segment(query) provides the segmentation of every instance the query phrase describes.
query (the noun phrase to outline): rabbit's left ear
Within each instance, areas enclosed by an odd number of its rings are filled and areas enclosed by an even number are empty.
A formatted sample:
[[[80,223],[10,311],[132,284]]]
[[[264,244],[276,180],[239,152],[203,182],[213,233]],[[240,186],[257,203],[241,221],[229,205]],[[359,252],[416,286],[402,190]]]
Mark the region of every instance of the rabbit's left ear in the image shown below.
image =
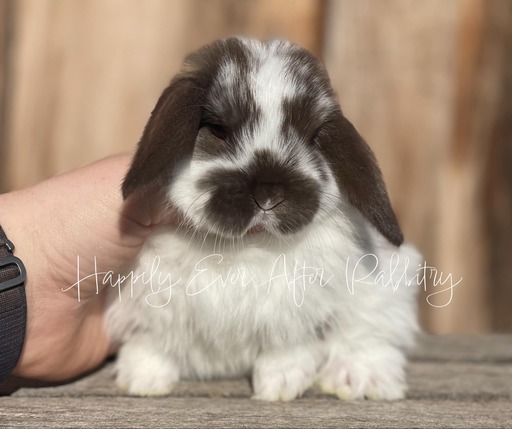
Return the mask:
[[[334,118],[327,124],[325,131],[319,138],[319,145],[326,158],[330,163],[339,188],[351,204],[355,207],[375,226],[377,230],[393,244],[399,246],[403,243],[404,239],[391,205],[382,176],[375,157],[370,148],[350,122],[342,115],[341,111],[337,111]]]
[[[145,128],[130,168],[124,180],[122,187],[123,198],[125,199],[135,191],[141,190],[156,184],[166,183],[172,176],[177,165],[192,154],[201,119],[201,107],[204,103],[205,90],[191,77],[177,76],[164,91],[158,101]]]

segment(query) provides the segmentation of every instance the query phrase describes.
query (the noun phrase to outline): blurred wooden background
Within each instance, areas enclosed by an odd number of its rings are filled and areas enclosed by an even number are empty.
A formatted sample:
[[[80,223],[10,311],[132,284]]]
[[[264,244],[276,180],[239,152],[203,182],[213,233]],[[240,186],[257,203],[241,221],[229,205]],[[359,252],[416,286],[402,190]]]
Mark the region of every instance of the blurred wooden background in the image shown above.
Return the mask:
[[[430,265],[462,282],[453,289],[453,301],[440,309],[426,303],[426,296],[448,286],[430,286],[421,296],[423,325],[432,332],[480,332],[512,330],[512,0],[59,0],[0,0],[0,192],[24,187],[61,172],[134,147],[159,93],[178,69],[185,54],[216,38],[239,34],[263,38],[287,38],[307,48],[324,60],[345,112],[376,152],[405,235],[421,249]],[[439,305],[448,302],[446,292],[430,302]]]

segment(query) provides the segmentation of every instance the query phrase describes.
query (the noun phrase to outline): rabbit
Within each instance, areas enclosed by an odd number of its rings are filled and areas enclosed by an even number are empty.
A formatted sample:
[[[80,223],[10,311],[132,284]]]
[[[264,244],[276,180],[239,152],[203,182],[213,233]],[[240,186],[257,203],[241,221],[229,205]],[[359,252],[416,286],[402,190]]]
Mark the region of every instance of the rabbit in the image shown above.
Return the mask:
[[[117,384],[135,396],[169,395],[180,379],[251,377],[254,400],[290,401],[313,386],[342,399],[404,399],[406,354],[419,330],[417,315],[417,287],[413,280],[422,257],[411,244],[405,243],[373,152],[341,111],[328,77],[320,61],[303,48],[286,41],[264,42],[236,37],[213,42],[188,56],[182,69],[162,93],[150,117],[122,185],[124,199],[157,197],[166,210],[178,212],[182,221],[176,226],[158,226],[150,235],[133,268],[131,284],[108,291],[107,328],[113,340],[120,345],[115,366]]]

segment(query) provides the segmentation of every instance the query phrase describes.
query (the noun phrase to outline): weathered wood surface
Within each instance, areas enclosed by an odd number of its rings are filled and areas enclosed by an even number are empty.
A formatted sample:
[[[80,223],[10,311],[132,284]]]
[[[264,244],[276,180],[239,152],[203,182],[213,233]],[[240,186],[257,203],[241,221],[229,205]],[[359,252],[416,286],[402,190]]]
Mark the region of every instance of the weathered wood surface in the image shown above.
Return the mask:
[[[93,374],[67,385],[41,388],[22,388],[8,397],[0,397],[0,428],[14,428],[71,427],[75,428],[132,427],[156,428],[173,427],[198,428],[244,427],[287,428],[387,427],[392,428],[478,428],[483,427],[512,428],[512,335],[494,335],[474,337],[469,336],[423,337],[417,350],[413,353],[408,372],[410,389],[406,400],[395,402],[343,402],[314,392],[307,392],[304,398],[288,403],[266,403],[250,400],[250,383],[246,380],[208,382],[181,382],[171,398],[136,398],[127,396],[115,389],[111,363]]]

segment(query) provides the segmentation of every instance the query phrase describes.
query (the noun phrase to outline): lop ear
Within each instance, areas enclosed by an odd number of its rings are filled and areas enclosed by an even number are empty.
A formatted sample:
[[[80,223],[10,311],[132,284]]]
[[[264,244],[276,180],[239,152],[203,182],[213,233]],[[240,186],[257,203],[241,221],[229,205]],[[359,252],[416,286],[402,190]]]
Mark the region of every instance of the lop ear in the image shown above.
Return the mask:
[[[326,133],[318,139],[322,151],[331,165],[340,191],[344,193],[350,204],[357,208],[393,245],[400,246],[403,242],[403,236],[392,208],[381,173],[374,155],[370,148],[350,122],[342,115],[341,111],[337,111],[334,118],[328,123]]]
[[[153,185],[163,183],[170,180],[178,163],[192,154],[201,119],[201,107],[204,103],[204,96],[205,90],[190,77],[177,76],[163,92],[158,101],[144,130],[134,158],[122,185],[122,193],[125,200],[132,192],[139,191]]]

